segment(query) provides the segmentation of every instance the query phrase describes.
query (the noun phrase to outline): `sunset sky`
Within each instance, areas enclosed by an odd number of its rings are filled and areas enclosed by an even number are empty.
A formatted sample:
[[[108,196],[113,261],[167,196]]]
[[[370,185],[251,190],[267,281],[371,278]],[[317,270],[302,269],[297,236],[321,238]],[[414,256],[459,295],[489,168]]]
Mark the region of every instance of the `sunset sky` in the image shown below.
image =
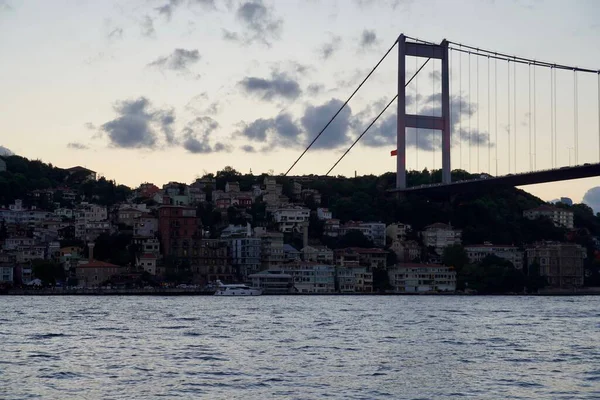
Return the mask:
[[[433,42],[447,40],[518,56],[593,69],[600,69],[600,2],[593,0],[566,1],[304,0],[286,1],[180,0],[95,1],[89,0],[0,0],[0,145],[17,154],[66,167],[82,165],[120,183],[135,186],[146,180],[160,185],[172,180],[191,182],[196,177],[229,165],[240,171],[284,173],[401,33]],[[550,70],[536,67],[536,111],[529,107],[533,68],[490,62],[453,51],[452,58],[453,149],[451,166],[475,172],[510,173],[528,171],[535,162],[537,169],[550,168]],[[291,174],[324,174],[395,94],[397,83],[397,54],[395,50],[294,169]],[[557,167],[575,163],[576,150],[579,164],[599,161],[598,74],[578,74],[578,143],[574,143],[574,74],[569,71],[557,72]],[[395,148],[395,107],[391,107],[334,171],[333,175],[378,174],[396,169],[389,151]],[[438,107],[435,94],[439,92],[439,63],[430,62],[407,89],[409,111],[434,116]],[[439,132],[408,131],[408,169],[440,168]],[[580,202],[589,189],[600,186],[600,177],[523,188],[547,201],[564,195]],[[585,199],[600,212],[600,188],[590,191]],[[411,76],[424,60],[407,59],[407,74]],[[537,144],[533,143],[534,122]]]

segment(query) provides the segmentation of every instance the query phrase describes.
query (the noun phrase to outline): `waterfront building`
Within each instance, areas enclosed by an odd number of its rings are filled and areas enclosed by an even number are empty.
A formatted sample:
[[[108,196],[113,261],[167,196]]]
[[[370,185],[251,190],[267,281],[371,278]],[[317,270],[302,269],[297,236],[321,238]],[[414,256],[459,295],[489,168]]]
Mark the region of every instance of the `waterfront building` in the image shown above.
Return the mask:
[[[350,248],[336,249],[334,253],[334,257],[335,264],[344,267],[355,267],[357,266],[373,268],[387,268],[387,259],[388,251],[378,248],[364,248],[352,247]]]
[[[233,268],[244,282],[248,277],[249,275],[257,272],[260,270],[261,262],[261,239],[254,237],[238,237],[224,240],[228,247],[231,264]]]
[[[331,265],[325,265],[317,263],[305,262],[295,262],[280,266],[283,272],[292,276],[296,291],[300,293],[333,293],[335,290],[335,267]]]
[[[456,272],[450,267],[441,265],[410,263],[402,263],[388,270],[388,275],[390,284],[396,292],[403,293],[449,292],[456,291]]]
[[[251,274],[249,278],[252,287],[262,288],[264,294],[281,294],[292,293],[294,290],[294,284],[292,275],[284,273],[280,270],[267,270],[255,274]]]
[[[489,255],[493,255],[511,262],[516,269],[523,269],[523,264],[524,252],[519,250],[516,246],[508,245],[494,245],[488,242],[477,245],[471,245],[465,246],[465,251],[471,263],[476,263],[480,262]]]
[[[14,264],[10,263],[11,264],[0,264],[0,287],[3,285],[12,285],[14,280]]]
[[[526,253],[527,267],[530,268],[534,264],[539,265],[539,275],[546,277],[548,283],[551,287],[558,288],[573,288],[583,286],[584,277],[583,264],[586,257],[586,249],[578,244],[570,243],[542,242],[544,243],[538,243],[526,249]]]
[[[556,207],[548,204],[544,204],[544,205],[531,209],[523,211],[523,216],[528,219],[532,220],[536,219],[540,217],[547,217],[553,222],[555,226],[570,229],[574,229],[574,213],[569,210]]]
[[[152,253],[145,253],[140,256],[137,266],[146,272],[152,275],[156,275],[157,271],[157,255]]]
[[[284,262],[285,256],[283,249],[283,234],[279,232],[270,232],[257,230],[257,235],[261,240],[261,267],[266,268],[277,266]]]

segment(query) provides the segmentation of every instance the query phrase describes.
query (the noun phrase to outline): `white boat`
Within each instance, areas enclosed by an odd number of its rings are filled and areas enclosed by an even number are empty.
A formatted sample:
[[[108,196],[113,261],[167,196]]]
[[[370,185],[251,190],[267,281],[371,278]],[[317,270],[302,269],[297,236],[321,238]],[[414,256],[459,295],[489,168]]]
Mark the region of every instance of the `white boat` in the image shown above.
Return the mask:
[[[241,284],[229,284],[227,285],[223,284],[219,281],[217,281],[217,289],[214,296],[257,296],[262,294],[262,289],[249,287],[249,286]]]

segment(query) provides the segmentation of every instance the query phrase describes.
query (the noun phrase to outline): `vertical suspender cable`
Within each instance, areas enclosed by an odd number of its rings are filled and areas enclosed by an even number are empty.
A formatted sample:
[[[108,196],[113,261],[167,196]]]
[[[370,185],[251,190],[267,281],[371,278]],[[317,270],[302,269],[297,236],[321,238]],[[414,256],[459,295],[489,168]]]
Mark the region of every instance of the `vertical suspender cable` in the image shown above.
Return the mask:
[[[574,82],[575,94],[574,92],[575,98],[575,109],[574,113],[576,141],[575,142],[575,151],[574,149],[575,155],[575,165],[578,165],[578,142],[579,144],[578,137],[578,84],[578,80],[577,71],[574,71]]]
[[[491,139],[490,135],[491,131],[490,118],[491,111],[490,98],[490,90],[491,92],[490,83],[490,59],[488,54],[487,61],[487,103],[488,107],[487,124],[487,128],[488,150],[488,172],[491,176]],[[600,140],[599,142],[599,150],[600,148]],[[599,158],[600,156],[600,149],[599,151]],[[599,135],[599,141],[600,139],[600,133]]]
[[[512,172],[511,171],[511,107],[511,103],[510,80],[510,60],[507,60],[507,102],[508,108],[507,106],[508,124],[508,173]]]
[[[447,117],[450,118],[450,137],[451,147],[452,149],[452,140],[454,128],[454,121],[452,120],[453,110],[453,90],[452,92],[453,84],[453,69],[452,71],[453,65],[453,61],[452,50],[450,47],[449,52],[449,72],[448,70],[449,76],[449,99],[450,115]],[[443,100],[441,96],[441,90],[440,93],[440,107]],[[452,167],[449,168],[452,170]],[[443,151],[443,147],[441,150]],[[442,87],[442,85],[439,86]]]
[[[532,153],[531,149],[532,139],[531,114],[532,110],[531,105],[532,105],[531,98],[531,64],[528,64],[528,101],[529,105],[528,110],[528,122],[529,138],[528,142],[529,160],[529,170],[531,171],[533,170],[532,165]]]
[[[476,141],[477,139],[477,173],[480,173],[480,144],[481,140],[480,131],[480,125],[479,123],[480,119],[480,115],[479,108],[480,110],[479,97],[479,56],[476,57],[476,70],[477,74],[476,87],[477,92],[476,96],[477,108],[477,136]]]
[[[574,135],[573,142],[573,158],[575,161],[575,165],[577,165],[577,71],[573,70],[573,137]]]
[[[533,67],[533,170],[537,172],[537,104],[535,100],[535,64]]]
[[[419,162],[418,158],[419,148],[419,130],[418,126],[419,122],[418,116],[416,119],[415,136],[416,158],[416,171],[419,171]],[[418,77],[418,73],[415,80],[415,114],[417,117],[419,110],[419,106]],[[415,71],[419,70],[418,69],[418,59],[419,58],[415,57]]]
[[[495,175],[498,176],[498,124],[498,120],[497,87],[497,59],[494,59],[495,69],[494,67],[495,89],[495,143],[495,161],[496,165],[495,170]]]
[[[472,134],[471,127],[472,110],[471,95],[471,52],[469,52],[468,55],[468,98],[467,102],[468,106],[468,135],[469,151],[468,164],[469,172],[472,172],[471,165],[472,144],[471,135]]]
[[[517,98],[516,94],[517,84],[517,69],[516,67],[518,63],[514,62],[513,67],[513,98],[514,96],[513,103],[514,110],[513,114],[514,126],[514,139],[513,144],[514,148],[513,157],[514,168],[514,172],[517,173],[517,124],[518,126],[517,117]]]
[[[436,132],[435,130],[431,130],[432,147],[433,153],[433,161],[432,168],[431,177],[433,180],[433,173],[435,169],[436,142]],[[435,64],[435,59],[432,59],[432,71],[433,69],[432,78],[432,104],[435,100],[435,71],[436,73]],[[431,110],[431,116],[434,117],[434,108],[432,105]],[[440,95],[440,107],[441,105],[441,93]]]
[[[462,170],[463,166],[462,159],[462,53],[463,52],[459,51],[459,132],[458,136],[459,140],[459,161],[460,165],[459,169]]]
[[[557,105],[556,100],[557,92],[556,75],[557,71],[555,67],[554,70],[554,94],[553,103],[554,109],[553,113],[554,117],[554,154],[555,166],[558,166],[557,155],[558,154],[557,149],[557,134],[558,130],[557,123]]]
[[[599,144],[599,163],[600,161],[600,69],[597,74],[598,86],[598,126]]]
[[[552,168],[554,168],[554,81],[552,77],[554,73],[554,67],[550,67],[550,153],[550,158],[552,164]]]

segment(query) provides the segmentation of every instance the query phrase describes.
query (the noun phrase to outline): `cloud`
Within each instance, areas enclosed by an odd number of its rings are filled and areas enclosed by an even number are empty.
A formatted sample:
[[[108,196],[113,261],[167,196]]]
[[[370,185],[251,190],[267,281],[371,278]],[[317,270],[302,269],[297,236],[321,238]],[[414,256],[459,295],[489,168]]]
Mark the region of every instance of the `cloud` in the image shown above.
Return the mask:
[[[183,129],[183,146],[188,152],[196,154],[206,154],[216,152],[229,151],[230,147],[220,142],[217,142],[213,145],[210,144],[210,136],[219,126],[218,122],[211,118],[206,116],[196,118]]]
[[[436,82],[442,81],[441,80],[441,75],[440,71],[433,71],[428,73],[428,77]],[[441,97],[441,94],[437,94],[440,95]]]
[[[95,130],[98,128],[91,122],[86,122],[84,125],[85,128],[91,130]]]
[[[323,92],[325,88],[324,85],[315,83],[309,85],[306,90],[309,95],[315,96]]]
[[[326,60],[333,56],[341,47],[342,40],[340,36],[333,35],[329,41],[323,44],[319,50],[320,57],[324,60]]]
[[[0,0],[0,12],[3,11],[12,11],[13,9],[13,8],[10,3],[6,0]]]
[[[231,41],[240,41],[241,39],[240,35],[238,33],[230,31],[226,29],[222,29],[222,36],[224,40]]]
[[[270,79],[254,77],[247,77],[240,81],[239,83],[246,93],[258,95],[263,100],[269,101],[275,98],[288,99],[295,99],[301,94],[301,90],[297,81],[289,77],[285,74],[277,72],[272,72]]]
[[[350,131],[350,120],[352,112],[350,107],[346,106],[324,132],[320,138],[315,143],[313,147],[316,149],[332,149],[348,143],[351,139],[349,135]],[[305,111],[303,116],[301,122],[308,135],[307,139],[312,140],[322,129],[343,104],[341,100],[333,98],[320,106],[308,106]]]
[[[201,58],[198,49],[189,50],[178,48],[176,48],[172,53],[167,56],[160,57],[147,65],[150,67],[154,67],[163,70],[167,69],[175,71],[188,71],[189,66],[198,62]]]
[[[151,37],[155,35],[155,30],[153,20],[150,16],[146,15],[143,19],[140,25],[141,31],[143,36],[147,37]]]
[[[175,120],[174,110],[156,110],[151,108],[150,101],[144,97],[133,100],[128,100],[117,102],[113,107],[118,116],[113,120],[107,122],[100,126],[101,131],[107,135],[111,146],[123,148],[155,148],[158,142],[158,137],[157,130],[162,131],[168,144],[174,144],[176,141],[173,135],[172,126]]]
[[[1,145],[0,146],[0,156],[10,156],[15,154],[9,149],[8,148]]]
[[[168,2],[161,6],[154,8],[159,14],[165,16],[166,20],[170,20],[173,14],[178,7],[184,3],[183,0],[169,0]],[[215,0],[188,0],[188,6],[199,5],[204,7],[205,9],[212,10],[216,9]]]
[[[107,36],[109,40],[117,40],[122,38],[123,36],[123,30],[121,27],[117,27],[110,31]]]
[[[319,106],[308,105],[301,118],[296,120],[290,113],[281,113],[273,118],[261,118],[248,123],[240,123],[241,129],[233,135],[254,142],[264,144],[260,151],[266,152],[278,148],[300,148],[308,145],[325,126],[332,116],[336,113],[343,103],[340,99],[332,99]],[[347,105],[323,133],[313,146],[314,149],[333,149],[349,143],[351,130],[350,121],[352,111]],[[257,151],[253,148],[248,147],[243,151],[250,152]]]
[[[257,42],[270,46],[273,40],[279,39],[281,32],[283,23],[282,19],[275,16],[272,8],[266,6],[262,0],[244,1],[236,10],[236,18],[240,21],[243,32],[243,36],[237,33],[224,30],[224,38],[227,40],[233,40],[242,42],[246,44]]]
[[[242,150],[247,153],[252,153],[256,152],[255,148],[253,146],[249,145],[245,145],[241,147],[241,151]]]
[[[369,48],[377,44],[378,42],[377,36],[374,30],[366,30],[366,29],[362,31],[361,37],[359,43],[361,48],[364,49]]]
[[[80,150],[85,150],[90,148],[86,145],[78,142],[72,142],[67,144],[67,147],[71,149]]]
[[[600,186],[590,188],[585,194],[583,197],[583,203],[584,203],[591,207],[594,211],[596,213],[600,212]]]

